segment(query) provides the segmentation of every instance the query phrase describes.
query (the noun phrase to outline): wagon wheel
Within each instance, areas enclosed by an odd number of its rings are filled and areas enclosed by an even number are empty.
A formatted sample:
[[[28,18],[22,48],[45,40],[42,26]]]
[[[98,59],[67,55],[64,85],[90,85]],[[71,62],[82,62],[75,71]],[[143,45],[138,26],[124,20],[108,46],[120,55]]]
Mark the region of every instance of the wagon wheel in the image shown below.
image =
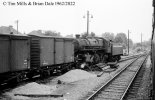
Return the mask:
[[[22,75],[17,75],[16,80],[17,84],[18,83],[22,81],[21,76]]]

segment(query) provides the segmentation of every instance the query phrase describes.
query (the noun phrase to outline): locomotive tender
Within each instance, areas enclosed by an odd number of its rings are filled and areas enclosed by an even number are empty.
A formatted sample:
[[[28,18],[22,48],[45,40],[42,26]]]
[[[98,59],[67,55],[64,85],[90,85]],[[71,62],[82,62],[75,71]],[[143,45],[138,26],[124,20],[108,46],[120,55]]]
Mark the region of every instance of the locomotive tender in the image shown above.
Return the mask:
[[[36,75],[45,76],[53,74],[53,73],[64,72],[74,67],[76,68],[78,67],[77,65],[84,63],[82,62],[87,62],[88,56],[92,58],[92,63],[97,63],[101,62],[114,61],[119,60],[121,55],[123,55],[123,50],[122,46],[116,45],[102,38],[95,37],[81,38],[80,37],[75,39],[73,38],[65,38],[59,37],[30,35],[0,34],[0,64],[1,62],[0,69],[0,76],[1,82],[13,80],[18,82],[25,78],[31,78]]]

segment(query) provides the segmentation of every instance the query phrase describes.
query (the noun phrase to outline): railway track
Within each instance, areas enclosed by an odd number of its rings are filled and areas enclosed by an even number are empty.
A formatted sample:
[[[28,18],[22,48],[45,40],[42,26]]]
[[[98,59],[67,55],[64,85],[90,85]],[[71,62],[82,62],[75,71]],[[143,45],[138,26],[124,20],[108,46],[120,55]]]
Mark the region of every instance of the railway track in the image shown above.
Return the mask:
[[[140,71],[135,78],[135,79],[131,85],[131,86],[128,90],[126,94],[126,97],[125,95],[123,99],[126,100],[131,100],[136,98],[137,94],[137,92],[141,84],[145,70],[144,66],[142,66],[142,69],[141,67]]]
[[[125,97],[127,92],[133,81],[139,71],[141,67],[145,61],[147,57],[147,55],[143,56],[140,56],[134,60],[129,64],[126,66],[117,74],[105,84],[98,87],[92,91],[87,94],[88,95],[83,98],[81,99],[84,100],[121,100]]]
[[[142,55],[143,54],[139,54],[137,55],[130,56],[128,57],[123,58],[118,62],[121,62],[135,58]]]

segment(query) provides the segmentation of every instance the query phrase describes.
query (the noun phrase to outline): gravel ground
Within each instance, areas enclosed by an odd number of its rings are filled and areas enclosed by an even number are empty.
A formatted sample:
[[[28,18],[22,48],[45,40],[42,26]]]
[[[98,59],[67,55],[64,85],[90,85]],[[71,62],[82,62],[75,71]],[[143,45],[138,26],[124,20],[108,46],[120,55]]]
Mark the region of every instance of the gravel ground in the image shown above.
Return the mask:
[[[139,89],[136,98],[137,96],[136,100],[149,100],[149,98],[150,92],[149,94],[151,87],[150,86],[151,82],[151,78],[150,74],[151,70],[151,64],[150,57],[148,57],[145,68],[145,70],[142,81],[141,85]]]
[[[55,82],[50,83],[52,82],[47,83],[48,87],[49,86],[57,85],[57,89],[51,93],[58,94],[63,94],[63,97],[55,98],[51,98],[47,97],[41,98],[26,98],[26,100],[33,100],[31,99],[36,100],[78,100],[83,98],[87,93],[91,91],[96,87],[101,84],[105,84],[107,81],[108,80],[114,75],[119,72],[120,72],[120,71],[129,61],[133,61],[132,60],[126,61],[125,61],[121,63],[119,63],[119,65],[118,69],[114,71],[115,70],[109,70],[109,72],[104,72],[102,76],[100,77],[94,77],[87,79],[82,80],[74,82],[61,84],[58,84]],[[16,100],[21,100],[22,98],[18,99],[13,99]]]

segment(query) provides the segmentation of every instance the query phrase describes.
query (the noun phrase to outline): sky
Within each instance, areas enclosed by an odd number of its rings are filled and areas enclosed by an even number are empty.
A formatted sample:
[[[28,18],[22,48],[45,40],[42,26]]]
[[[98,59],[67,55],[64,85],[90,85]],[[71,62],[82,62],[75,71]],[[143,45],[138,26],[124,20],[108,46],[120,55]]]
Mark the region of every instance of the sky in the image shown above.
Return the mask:
[[[87,21],[86,16],[88,11],[93,18],[90,17],[89,26],[89,32],[93,32],[98,36],[102,36],[102,33],[109,32],[111,32],[115,34],[122,32],[126,34],[127,35],[129,29],[130,33],[130,39],[131,39],[136,43],[141,41],[141,33],[143,37],[143,41],[151,38],[152,26],[152,12],[153,14],[152,0],[1,0],[0,3],[0,26],[7,26],[11,25],[16,29],[17,25],[15,21],[19,20],[18,26],[19,31],[23,33],[28,33],[34,30],[50,30],[60,32],[62,36],[70,35],[71,34],[75,35],[76,34],[80,34],[87,31]],[[55,3],[58,2],[72,2],[73,5],[56,5]],[[25,2],[25,5],[18,5],[17,2]],[[45,5],[45,2],[53,3],[55,4],[53,5]],[[34,5],[33,2],[41,3],[44,5]],[[31,1],[31,5],[27,5],[30,3]]]

